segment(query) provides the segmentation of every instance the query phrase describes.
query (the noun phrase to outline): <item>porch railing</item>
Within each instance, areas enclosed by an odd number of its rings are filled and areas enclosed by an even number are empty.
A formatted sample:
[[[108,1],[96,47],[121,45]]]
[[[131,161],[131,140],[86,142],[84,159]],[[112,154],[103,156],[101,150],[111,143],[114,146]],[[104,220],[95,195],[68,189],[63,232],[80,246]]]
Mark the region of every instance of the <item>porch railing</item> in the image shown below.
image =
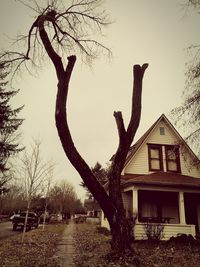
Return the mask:
[[[169,224],[171,220],[175,219],[172,217],[139,217],[139,222],[141,222],[146,223],[144,222],[151,223],[167,223]]]

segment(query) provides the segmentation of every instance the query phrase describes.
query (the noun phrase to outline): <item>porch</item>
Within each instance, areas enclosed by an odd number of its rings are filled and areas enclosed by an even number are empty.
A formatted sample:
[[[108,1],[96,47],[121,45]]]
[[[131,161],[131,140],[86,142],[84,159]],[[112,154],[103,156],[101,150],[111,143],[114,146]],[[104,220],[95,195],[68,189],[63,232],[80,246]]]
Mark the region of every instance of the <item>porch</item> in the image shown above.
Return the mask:
[[[127,216],[137,216],[136,223],[134,230],[134,234],[136,239],[138,240],[147,238],[145,230],[145,226],[148,224],[163,225],[163,235],[162,239],[167,240],[171,237],[180,234],[185,234],[194,236],[199,235],[200,223],[200,192],[184,191],[179,191],[176,189],[168,188],[170,189],[162,188],[142,188],[132,187],[132,189],[127,190],[128,188],[124,190],[123,199],[124,197],[124,204],[127,212]]]

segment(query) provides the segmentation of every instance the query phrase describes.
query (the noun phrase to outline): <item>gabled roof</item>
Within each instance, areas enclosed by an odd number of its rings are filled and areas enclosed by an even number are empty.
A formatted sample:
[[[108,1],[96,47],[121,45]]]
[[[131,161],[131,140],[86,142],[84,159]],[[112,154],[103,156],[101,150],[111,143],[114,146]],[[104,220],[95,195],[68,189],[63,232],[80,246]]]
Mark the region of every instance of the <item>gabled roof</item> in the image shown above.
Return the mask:
[[[178,137],[180,140],[180,142],[184,144],[184,145],[191,153],[198,162],[199,160],[197,157],[178,132],[175,128],[163,113],[156,121],[142,136],[133,146],[131,146],[126,160],[125,165],[126,166],[130,160],[134,155],[137,151],[142,145],[148,137],[153,131],[160,122],[162,120],[164,120],[172,130]]]
[[[200,179],[180,174],[168,172],[156,172],[149,174],[145,175],[141,175],[135,176],[137,175],[127,174],[123,175],[121,181],[122,187],[127,187],[129,186],[138,184],[143,185],[155,185],[160,186],[158,185],[164,186],[162,185],[177,187],[175,186],[182,187],[193,188],[200,189]]]

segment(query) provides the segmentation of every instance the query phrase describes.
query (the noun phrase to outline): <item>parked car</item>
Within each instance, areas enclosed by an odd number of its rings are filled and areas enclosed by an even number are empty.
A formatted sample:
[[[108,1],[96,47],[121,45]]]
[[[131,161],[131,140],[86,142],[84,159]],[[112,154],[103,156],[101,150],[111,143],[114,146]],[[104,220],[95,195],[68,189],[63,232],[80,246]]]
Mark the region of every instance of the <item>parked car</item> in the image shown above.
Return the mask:
[[[63,221],[62,220],[62,216],[59,212],[58,214],[50,214],[50,221],[49,219],[50,223],[55,223]]]
[[[32,226],[33,227],[37,228],[39,224],[39,216],[34,212],[29,212],[28,215],[26,228],[27,230],[31,230]],[[26,212],[22,212],[18,215],[20,216],[14,216],[12,220],[13,226],[13,231],[17,230],[17,227],[21,227],[23,230],[25,223]]]
[[[10,218],[11,222],[14,218],[15,217],[17,217],[21,215],[19,214],[13,214]]]

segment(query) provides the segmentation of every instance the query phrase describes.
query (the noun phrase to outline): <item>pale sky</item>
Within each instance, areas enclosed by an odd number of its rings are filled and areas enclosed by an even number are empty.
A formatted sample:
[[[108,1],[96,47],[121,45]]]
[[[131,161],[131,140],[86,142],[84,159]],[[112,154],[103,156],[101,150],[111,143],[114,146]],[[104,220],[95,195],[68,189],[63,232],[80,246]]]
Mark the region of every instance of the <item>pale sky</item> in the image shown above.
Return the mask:
[[[103,166],[109,161],[110,157],[114,154],[118,144],[118,134],[113,114],[114,110],[122,110],[126,125],[129,120],[132,89],[132,65],[137,64],[149,63],[149,67],[146,71],[143,84],[143,103],[141,122],[136,136],[135,141],[155,122],[162,113],[168,114],[170,110],[181,103],[181,96],[185,83],[185,65],[188,61],[187,47],[192,44],[200,44],[200,37],[199,33],[200,23],[199,16],[196,11],[189,10],[186,14],[182,6],[187,0],[105,0],[104,6],[114,23],[106,29],[106,36],[103,40],[105,44],[112,49],[113,56],[111,60],[104,58],[95,61],[92,70],[82,63],[79,56],[71,79],[68,103],[69,121],[72,135],[77,148],[82,156],[93,167],[98,160]],[[79,185],[81,180],[78,174],[69,163],[62,149],[56,130],[54,119],[54,112],[56,88],[57,83],[53,67],[48,63],[35,77],[23,73],[14,82],[15,89],[21,88],[14,101],[15,107],[26,105],[19,116],[25,119],[21,129],[23,136],[24,145],[30,144],[31,140],[39,136],[42,140],[43,156],[45,160],[52,159],[56,162],[55,179],[65,179],[74,185],[79,196],[83,199],[84,191]],[[11,42],[7,37],[14,37],[20,33],[27,33],[34,16],[32,12],[14,0],[0,0],[0,48],[8,48]]]

